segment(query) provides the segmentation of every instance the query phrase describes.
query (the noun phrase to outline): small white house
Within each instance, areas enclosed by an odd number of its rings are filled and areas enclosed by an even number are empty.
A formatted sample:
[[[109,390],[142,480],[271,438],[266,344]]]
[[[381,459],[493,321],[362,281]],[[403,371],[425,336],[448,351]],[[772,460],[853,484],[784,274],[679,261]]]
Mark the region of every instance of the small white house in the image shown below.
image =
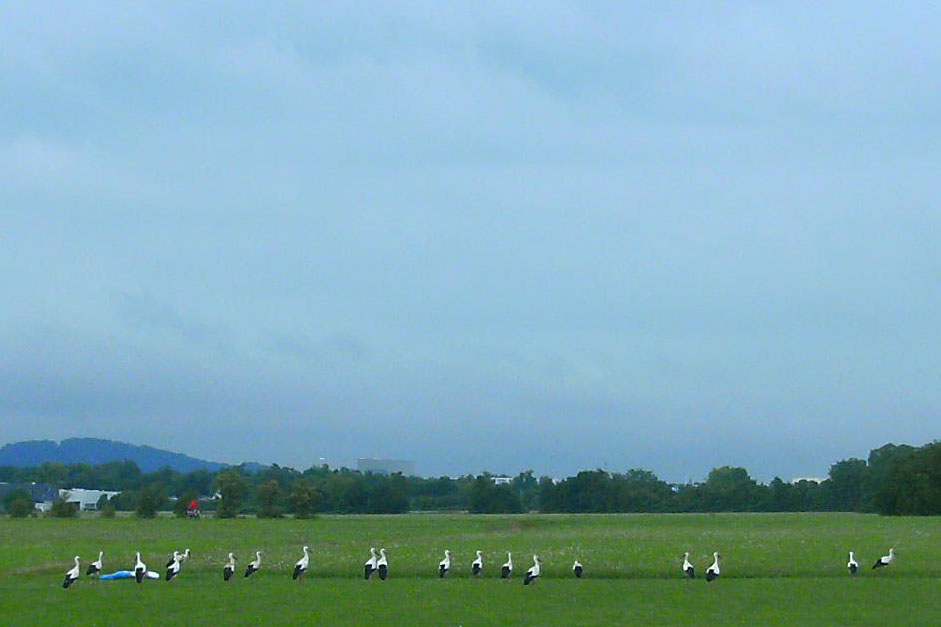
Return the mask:
[[[494,476],[492,478],[494,485],[507,485],[511,484],[513,479],[507,476]]]
[[[59,489],[59,498],[69,503],[76,503],[80,511],[94,511],[98,509],[98,503],[102,495],[106,495],[109,500],[120,492],[116,491],[94,490],[79,488],[74,488],[70,489]]]

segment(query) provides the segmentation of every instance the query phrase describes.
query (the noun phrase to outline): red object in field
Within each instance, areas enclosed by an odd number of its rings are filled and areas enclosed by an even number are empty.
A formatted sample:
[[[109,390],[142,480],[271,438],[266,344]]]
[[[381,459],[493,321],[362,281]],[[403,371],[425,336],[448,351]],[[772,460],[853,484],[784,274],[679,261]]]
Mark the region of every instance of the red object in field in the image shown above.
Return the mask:
[[[188,506],[189,511],[190,510],[195,510],[199,508],[198,500],[194,499],[195,500],[192,500]]]

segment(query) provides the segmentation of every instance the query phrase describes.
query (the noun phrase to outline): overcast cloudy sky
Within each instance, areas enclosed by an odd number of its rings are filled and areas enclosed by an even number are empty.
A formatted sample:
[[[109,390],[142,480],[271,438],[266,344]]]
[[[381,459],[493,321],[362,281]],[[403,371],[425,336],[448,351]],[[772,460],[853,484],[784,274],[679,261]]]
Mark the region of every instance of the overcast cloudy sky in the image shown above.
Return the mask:
[[[941,15],[926,3],[517,2],[423,3],[147,3],[3,2],[0,9],[0,442],[91,435],[162,447],[217,461],[257,460],[305,468],[319,459],[350,465],[364,455],[413,459],[420,474],[524,471],[561,476],[586,468],[647,468],[670,480],[699,479],[716,465],[743,465],[759,478],[825,475],[831,463],[891,441],[922,444],[941,435]]]

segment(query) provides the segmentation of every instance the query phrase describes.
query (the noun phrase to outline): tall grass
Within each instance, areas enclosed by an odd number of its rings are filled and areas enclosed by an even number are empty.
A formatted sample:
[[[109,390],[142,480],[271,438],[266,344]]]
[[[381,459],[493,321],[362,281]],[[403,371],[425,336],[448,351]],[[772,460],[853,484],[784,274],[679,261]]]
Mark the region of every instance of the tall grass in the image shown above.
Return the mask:
[[[706,514],[702,515],[545,515],[489,516],[453,515],[327,516],[309,520],[59,519],[24,520],[0,519],[0,529],[2,624],[51,624],[56,621],[90,624],[126,623],[157,624],[167,611],[185,624],[365,624],[367,617],[395,625],[490,624],[707,624],[711,615],[714,624],[836,624],[867,623],[866,612],[881,613],[894,602],[904,607],[907,624],[941,624],[941,605],[935,601],[941,570],[936,558],[941,532],[941,518],[888,518],[849,514]],[[69,591],[60,589],[61,577],[77,553],[86,561],[105,550],[105,571],[130,568],[137,550],[152,569],[161,571],[170,551],[189,547],[195,555],[174,583],[91,582],[84,577]],[[257,548],[265,551],[263,569],[251,579],[222,584],[221,569],[229,550],[237,553],[243,569]],[[686,550],[702,574],[714,550],[723,554],[723,576],[717,584],[683,581],[679,568]],[[391,575],[388,582],[365,582],[360,579],[369,546],[387,548]],[[524,589],[519,580],[535,552],[543,558],[544,575],[536,590]],[[289,574],[305,543],[313,548],[308,581],[292,582]],[[450,580],[438,582],[436,568],[445,548],[453,550],[454,563]],[[899,559],[887,570],[871,571],[871,562],[894,545]],[[497,578],[507,551],[513,551],[517,578],[507,583]],[[470,579],[470,564],[477,549],[485,553],[484,580]],[[864,571],[852,581],[844,570],[848,551],[855,550]],[[575,582],[569,569],[576,556],[585,566],[587,579]]]

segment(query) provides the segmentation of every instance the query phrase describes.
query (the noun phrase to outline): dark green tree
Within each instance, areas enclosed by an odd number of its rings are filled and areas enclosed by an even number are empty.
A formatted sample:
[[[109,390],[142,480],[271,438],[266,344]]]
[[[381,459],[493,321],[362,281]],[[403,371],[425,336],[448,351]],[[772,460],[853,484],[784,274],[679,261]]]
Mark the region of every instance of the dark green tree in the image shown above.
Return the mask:
[[[116,507],[110,500],[99,508],[99,513],[100,517],[105,518],[114,518],[116,514]]]
[[[866,506],[867,511],[875,511],[884,512],[886,508],[886,499],[891,497],[891,490],[883,490],[883,485],[889,478],[895,465],[915,451],[915,447],[908,445],[896,445],[891,443],[870,451],[868,459],[869,469],[865,488],[867,501]]]
[[[24,518],[30,516],[35,510],[33,500],[26,490],[13,490],[4,497],[4,505],[7,512],[14,518]]]
[[[281,488],[278,481],[274,479],[270,479],[260,484],[256,491],[256,497],[259,505],[258,516],[264,518],[275,518],[281,516],[280,500],[281,494]]]
[[[530,469],[522,472],[514,478],[512,484],[518,493],[523,511],[531,511],[539,508],[539,486],[538,481],[534,475],[534,471]]]
[[[320,510],[322,499],[320,492],[305,478],[301,477],[296,480],[293,485],[288,498],[289,503],[293,512],[297,518],[307,518],[312,514]]]
[[[612,478],[615,497],[616,512],[648,512],[665,511],[673,494],[672,488],[650,471],[642,469],[633,469],[622,475],[616,475]]]
[[[763,504],[762,491],[756,481],[750,477],[745,468],[725,466],[713,469],[709,474],[705,483],[702,487],[701,500],[702,511],[760,511]]]
[[[559,496],[559,490],[557,490],[554,480],[548,476],[543,476],[539,478],[538,487],[538,501],[540,511],[547,513],[554,512],[562,512],[562,506]]]
[[[99,513],[100,517],[109,518],[114,517],[116,510],[115,506],[111,501],[106,494],[102,494],[98,500],[96,506],[96,508]]]
[[[373,513],[393,514],[407,512],[409,503],[408,494],[408,481],[399,472],[389,477],[377,475],[369,483],[366,490],[366,511]]]
[[[152,484],[143,487],[137,491],[135,511],[138,516],[142,518],[152,518],[156,517],[157,513],[166,503],[166,498],[162,486],[158,484]]]
[[[882,483],[876,498],[879,513],[890,515],[941,515],[941,442],[935,442],[895,458],[888,475]]]
[[[517,513],[522,511],[522,504],[517,489],[510,484],[495,485],[492,477],[488,474],[483,474],[476,478],[470,487],[468,499],[471,513]]]
[[[862,511],[865,506],[865,489],[868,479],[869,468],[867,462],[861,459],[852,458],[837,462],[830,467],[829,477],[823,486],[826,508],[835,511]]]
[[[242,474],[235,470],[227,470],[218,474],[213,482],[220,496],[220,502],[217,516],[221,518],[233,518],[241,512],[242,504],[248,492],[249,486]]]
[[[178,493],[187,493],[196,494],[189,501],[200,496],[209,495],[212,487],[213,475],[203,468],[201,468],[187,474],[178,480]]]
[[[109,490],[135,490],[140,487],[141,473],[137,464],[132,461],[121,461],[119,462],[107,462],[96,467],[96,473],[99,481],[94,485],[100,489]]]
[[[177,498],[173,505],[173,512],[175,517],[179,518],[183,518],[187,517],[189,504],[194,500],[198,498],[198,493],[194,490],[190,489]]]
[[[49,513],[51,516],[59,518],[66,518],[77,517],[78,513],[78,507],[77,503],[69,503],[63,498],[56,498],[52,503]]]
[[[797,511],[796,500],[792,484],[785,482],[778,477],[774,477],[769,486],[770,492],[768,507],[770,511],[781,512],[786,512]]]
[[[461,489],[460,482],[445,476],[435,478],[424,479],[420,477],[408,477],[409,492],[412,497],[411,509],[420,510],[461,510],[467,508],[465,495]]]

